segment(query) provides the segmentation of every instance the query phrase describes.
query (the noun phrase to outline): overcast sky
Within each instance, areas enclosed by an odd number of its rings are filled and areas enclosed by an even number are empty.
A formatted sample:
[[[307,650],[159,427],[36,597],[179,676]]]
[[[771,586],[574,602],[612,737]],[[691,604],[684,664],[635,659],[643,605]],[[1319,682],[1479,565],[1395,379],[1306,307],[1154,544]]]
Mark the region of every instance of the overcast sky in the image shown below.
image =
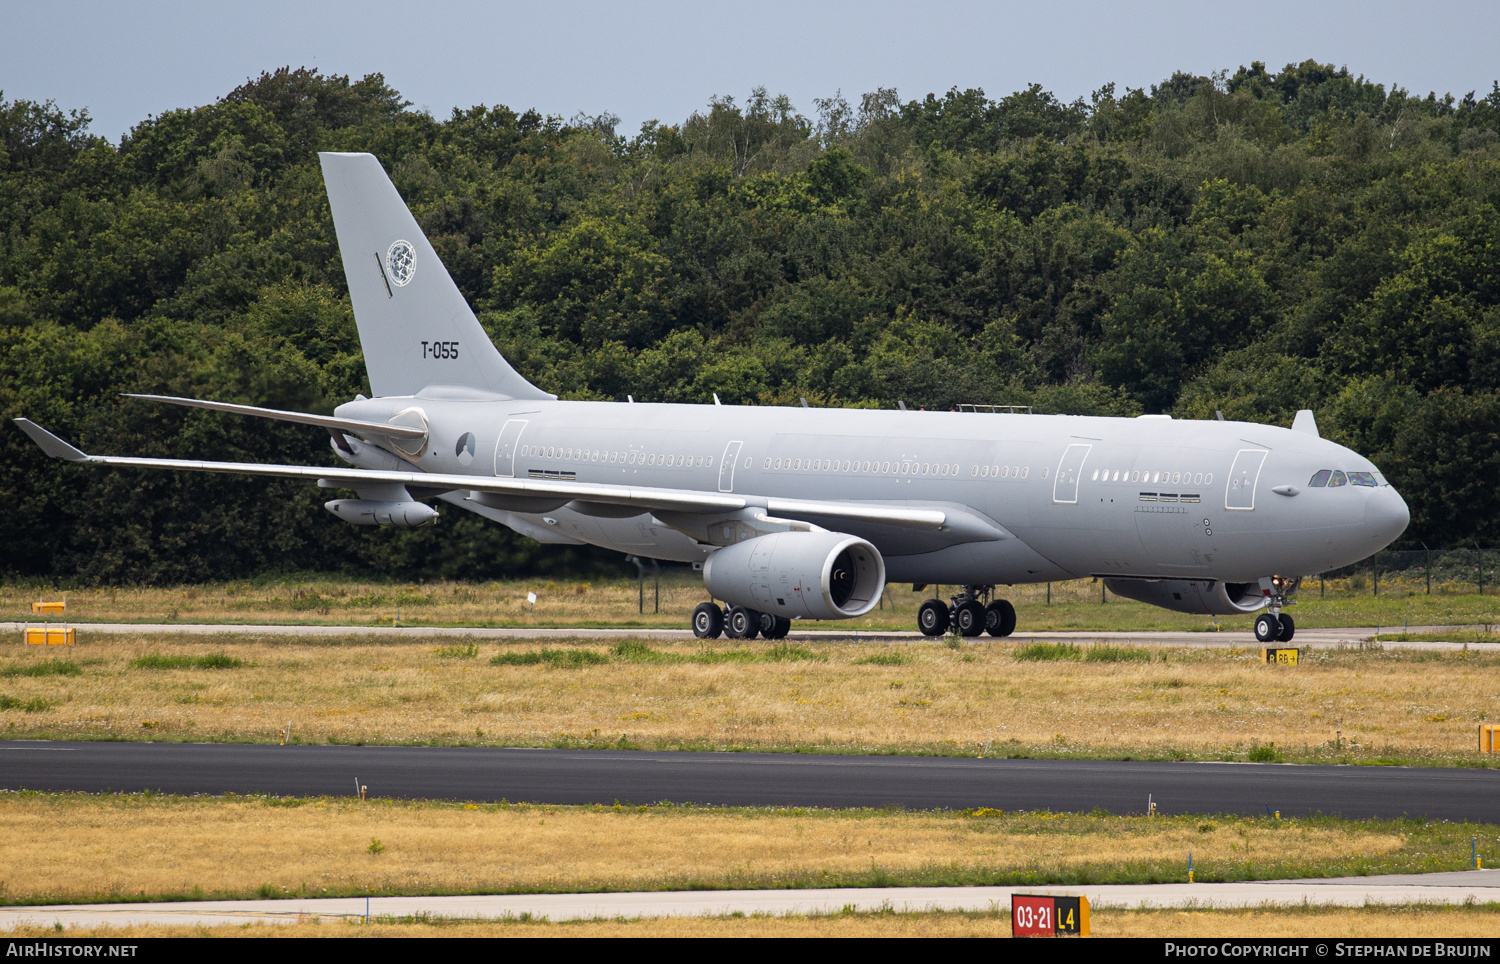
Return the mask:
[[[454,106],[497,104],[561,115],[610,111],[622,117],[621,133],[634,133],[648,118],[677,123],[717,94],[742,98],[757,84],[789,95],[803,114],[814,114],[813,99],[842,90],[849,101],[876,87],[896,87],[903,99],[972,86],[998,97],[1036,81],[1069,101],[1112,81],[1120,87],[1148,87],[1178,69],[1203,74],[1263,59],[1272,69],[1311,58],[1417,92],[1487,93],[1500,74],[1494,51],[1500,32],[1500,4],[1442,1],[1198,3],[1194,2],[829,2],[498,2],[257,0],[252,3],[0,0],[0,88],[6,99],[54,100],[63,108],[88,108],[95,132],[115,139],[149,115],[211,102],[262,71],[289,64],[357,77],[377,71],[417,106],[443,118]]]

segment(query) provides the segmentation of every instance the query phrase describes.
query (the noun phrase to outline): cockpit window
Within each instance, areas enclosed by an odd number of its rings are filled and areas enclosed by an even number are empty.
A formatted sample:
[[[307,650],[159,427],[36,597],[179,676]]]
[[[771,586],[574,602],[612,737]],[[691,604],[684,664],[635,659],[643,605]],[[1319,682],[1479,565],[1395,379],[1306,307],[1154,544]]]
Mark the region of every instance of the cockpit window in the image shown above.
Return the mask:
[[[1309,487],[1327,487],[1332,471],[1326,470],[1319,470],[1311,479],[1309,483]]]
[[[1373,473],[1369,472],[1349,472],[1349,480],[1351,484],[1358,486],[1376,487],[1378,483],[1376,481]]]
[[[1329,487],[1337,487],[1345,485],[1347,481],[1344,471],[1334,470],[1328,483]]]

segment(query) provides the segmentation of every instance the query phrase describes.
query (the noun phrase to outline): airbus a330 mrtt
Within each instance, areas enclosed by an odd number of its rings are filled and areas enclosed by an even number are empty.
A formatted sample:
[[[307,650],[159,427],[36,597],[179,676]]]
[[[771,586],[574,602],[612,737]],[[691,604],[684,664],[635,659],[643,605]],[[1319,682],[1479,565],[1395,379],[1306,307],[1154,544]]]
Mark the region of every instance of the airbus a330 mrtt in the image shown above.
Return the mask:
[[[48,455],[85,465],[292,477],[356,494],[325,505],[348,523],[409,527],[437,518],[429,499],[471,511],[544,543],[593,544],[641,557],[697,563],[713,598],[692,614],[698,636],[783,637],[794,619],[844,619],[871,611],[888,581],[959,586],[956,597],[923,603],[917,620],[923,634],[1008,635],[1015,627],[1015,609],[994,587],[1096,576],[1115,594],[1185,613],[1258,615],[1255,634],[1263,641],[1291,639],[1295,626],[1284,610],[1302,575],[1348,565],[1390,544],[1410,519],[1404,500],[1365,457],[1319,436],[1311,411],[1300,411],[1290,429],[1242,422],[962,412],[891,411],[563,401],[524,380],[495,349],[374,155],[325,153],[321,162],[372,392],[340,405],[332,417],[192,399],[136,397],[325,428],[343,468],[88,455],[24,418],[16,421]]]

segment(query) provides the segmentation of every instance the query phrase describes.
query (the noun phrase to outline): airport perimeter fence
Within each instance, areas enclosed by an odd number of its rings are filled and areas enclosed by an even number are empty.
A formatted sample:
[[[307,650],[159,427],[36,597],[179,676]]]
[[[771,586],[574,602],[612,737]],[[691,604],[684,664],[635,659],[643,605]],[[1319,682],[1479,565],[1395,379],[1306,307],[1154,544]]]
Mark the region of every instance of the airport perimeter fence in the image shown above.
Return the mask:
[[[1313,580],[1319,581],[1321,591],[1333,588],[1348,592],[1367,592],[1377,596],[1382,592],[1460,594],[1495,594],[1500,587],[1497,566],[1500,562],[1500,549],[1474,546],[1466,548],[1398,550],[1383,550],[1353,565],[1312,575],[1304,581],[1304,592]]]

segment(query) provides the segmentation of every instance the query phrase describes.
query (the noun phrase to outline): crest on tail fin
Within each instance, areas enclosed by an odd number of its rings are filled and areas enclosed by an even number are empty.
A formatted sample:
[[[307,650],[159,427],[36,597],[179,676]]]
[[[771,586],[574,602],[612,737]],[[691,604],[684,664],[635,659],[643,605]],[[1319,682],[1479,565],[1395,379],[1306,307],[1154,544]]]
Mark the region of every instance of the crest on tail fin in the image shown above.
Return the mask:
[[[556,397],[529,383],[510,366],[487,336],[376,157],[366,153],[320,153],[322,169],[371,388],[376,396],[411,396],[431,386],[470,388],[520,399],[551,399]]]

